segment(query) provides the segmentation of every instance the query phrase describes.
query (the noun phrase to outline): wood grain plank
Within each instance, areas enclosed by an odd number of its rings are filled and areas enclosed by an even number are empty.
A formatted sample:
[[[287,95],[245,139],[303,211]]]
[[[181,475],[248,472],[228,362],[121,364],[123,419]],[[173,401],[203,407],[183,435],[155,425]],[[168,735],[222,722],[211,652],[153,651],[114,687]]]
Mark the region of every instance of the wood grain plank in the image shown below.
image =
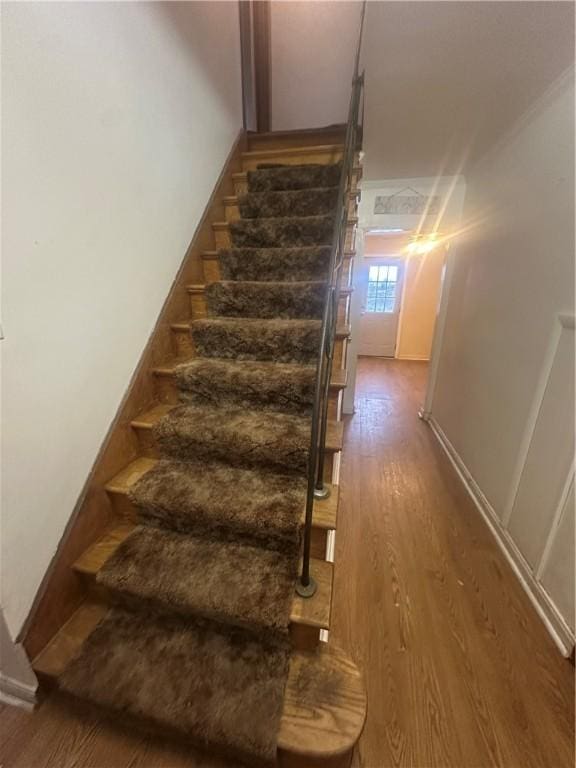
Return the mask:
[[[356,766],[507,766],[566,768],[574,763],[574,669],[562,659],[484,523],[426,424],[416,417],[424,395],[427,367],[425,363],[359,358],[355,416],[347,419],[342,466],[331,639],[346,649],[366,674],[369,717],[358,747]]]

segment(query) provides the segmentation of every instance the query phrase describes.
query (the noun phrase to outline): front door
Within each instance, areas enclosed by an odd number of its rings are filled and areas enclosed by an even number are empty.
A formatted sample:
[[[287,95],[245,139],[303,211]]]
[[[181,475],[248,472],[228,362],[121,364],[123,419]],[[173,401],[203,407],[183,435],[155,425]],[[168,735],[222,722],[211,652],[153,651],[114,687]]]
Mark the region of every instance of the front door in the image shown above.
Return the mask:
[[[400,308],[403,264],[399,259],[366,258],[364,262],[361,289],[363,293],[363,300],[360,327],[359,354],[369,356],[394,357]]]

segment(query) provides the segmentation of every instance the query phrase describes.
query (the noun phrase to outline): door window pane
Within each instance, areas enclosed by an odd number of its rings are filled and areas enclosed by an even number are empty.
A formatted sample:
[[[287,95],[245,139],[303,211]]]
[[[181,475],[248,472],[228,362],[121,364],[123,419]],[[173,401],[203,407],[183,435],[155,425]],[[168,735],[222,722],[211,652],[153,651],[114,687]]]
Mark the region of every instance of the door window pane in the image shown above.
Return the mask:
[[[365,308],[366,312],[379,313],[393,313],[396,305],[396,296],[398,276],[398,266],[383,265],[369,267],[367,296]]]

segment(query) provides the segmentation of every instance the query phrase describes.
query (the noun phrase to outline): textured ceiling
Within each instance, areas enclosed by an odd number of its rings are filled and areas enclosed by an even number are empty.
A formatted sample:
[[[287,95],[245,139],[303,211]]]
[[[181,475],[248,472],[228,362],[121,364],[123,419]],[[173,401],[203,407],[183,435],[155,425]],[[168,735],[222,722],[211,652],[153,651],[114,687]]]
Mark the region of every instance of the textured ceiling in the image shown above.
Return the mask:
[[[362,56],[367,78],[365,125],[365,178],[372,179],[425,176],[465,172],[547,88],[574,60],[574,6],[571,2],[429,2],[368,2]]]

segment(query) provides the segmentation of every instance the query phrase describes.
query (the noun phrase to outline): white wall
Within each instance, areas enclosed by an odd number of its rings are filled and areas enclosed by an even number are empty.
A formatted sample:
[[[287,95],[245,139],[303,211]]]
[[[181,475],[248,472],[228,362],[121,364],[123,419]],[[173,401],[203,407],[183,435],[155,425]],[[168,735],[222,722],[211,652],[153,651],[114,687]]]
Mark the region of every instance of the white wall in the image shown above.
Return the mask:
[[[454,263],[434,395],[431,407],[432,417],[445,436],[481,496],[499,534],[547,616],[561,634],[563,628],[555,595],[544,594],[542,582],[547,583],[541,560],[558,523],[563,490],[569,486],[573,452],[573,385],[565,372],[574,367],[574,332],[570,317],[574,312],[574,79],[572,70],[559,79],[488,155],[467,176],[466,220],[476,225],[460,239]],[[573,564],[565,569],[565,590],[573,572]],[[564,423],[566,429],[550,433],[550,428]],[[567,313],[563,326],[558,322],[557,313]],[[525,474],[535,451],[539,458]],[[540,495],[536,507],[532,502],[537,491]],[[551,581],[558,588],[557,573]]]
[[[362,58],[366,73],[365,151],[372,156],[364,178],[373,179],[462,174],[462,163],[477,161],[555,78],[574,60],[574,4],[567,2],[447,2],[443,0],[407,0],[399,2],[367,2]]]
[[[3,361],[2,602],[11,636],[18,633],[149,336],[211,192],[241,126],[238,14],[237,3],[77,3],[13,3],[3,5],[2,115],[3,195]]]
[[[441,245],[425,255],[410,255],[405,258],[405,268],[403,284],[402,306],[400,315],[396,354],[397,359],[428,361],[430,357],[445,258],[445,248]]]
[[[355,54],[359,30],[361,2],[305,1],[272,2],[271,7],[271,44],[272,130],[284,130],[319,127],[347,121]]]

